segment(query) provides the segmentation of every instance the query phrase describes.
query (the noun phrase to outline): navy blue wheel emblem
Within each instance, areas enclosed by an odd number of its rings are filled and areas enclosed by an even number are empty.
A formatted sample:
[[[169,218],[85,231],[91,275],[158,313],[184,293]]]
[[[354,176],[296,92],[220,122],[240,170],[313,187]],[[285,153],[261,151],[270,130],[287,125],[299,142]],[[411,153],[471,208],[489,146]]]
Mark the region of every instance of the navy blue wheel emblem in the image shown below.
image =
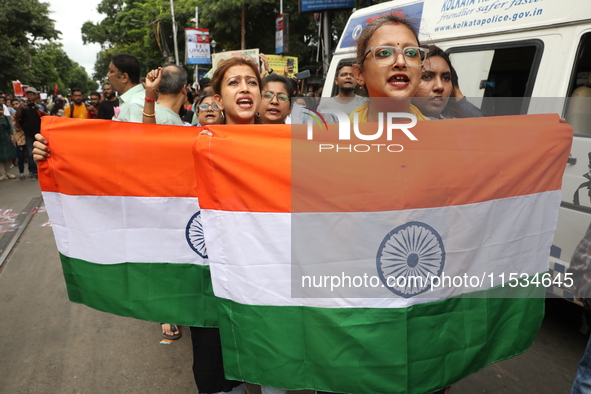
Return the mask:
[[[361,25],[357,25],[354,29],[352,35],[353,39],[356,40],[358,39],[361,33],[362,29],[363,29]]]
[[[203,227],[201,221],[200,211],[192,216],[187,225],[186,230],[186,238],[189,245],[193,251],[203,258],[208,258],[204,238]]]
[[[445,259],[445,251],[442,239],[436,230],[424,223],[413,221],[400,226],[388,233],[382,242],[378,250],[376,260],[378,273],[384,286],[397,295],[407,299],[427,291],[430,287],[432,276],[439,276],[443,270]]]

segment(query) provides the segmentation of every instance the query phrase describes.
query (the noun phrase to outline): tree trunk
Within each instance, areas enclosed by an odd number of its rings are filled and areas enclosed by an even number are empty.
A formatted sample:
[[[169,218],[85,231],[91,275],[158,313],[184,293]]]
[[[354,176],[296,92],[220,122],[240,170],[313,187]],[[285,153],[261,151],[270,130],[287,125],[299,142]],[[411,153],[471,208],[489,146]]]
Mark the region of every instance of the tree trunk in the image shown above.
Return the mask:
[[[246,31],[245,24],[245,2],[243,2],[242,5],[242,16],[241,35],[241,48],[242,50],[246,49],[245,38]]]

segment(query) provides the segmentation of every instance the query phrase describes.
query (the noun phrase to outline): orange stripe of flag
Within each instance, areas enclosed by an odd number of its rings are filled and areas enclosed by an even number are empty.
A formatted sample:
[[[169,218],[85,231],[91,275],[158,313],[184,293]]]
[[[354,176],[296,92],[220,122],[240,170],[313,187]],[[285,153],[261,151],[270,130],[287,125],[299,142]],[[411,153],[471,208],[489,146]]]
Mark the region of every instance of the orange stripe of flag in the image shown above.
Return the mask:
[[[199,200],[204,199],[208,204],[208,208],[235,211],[280,212],[289,212],[291,204],[291,192],[289,175],[291,163],[291,125],[221,125],[219,126],[206,126],[215,136],[200,135],[195,142],[195,161]]]
[[[98,195],[160,197],[196,197],[196,189],[192,149],[193,142],[202,128],[161,125],[152,125],[112,121],[75,119],[52,117],[43,117],[41,132],[49,142],[51,157],[47,161],[39,163],[40,186],[42,190],[72,195]]]
[[[411,130],[419,141],[411,141],[400,131],[394,131],[392,142],[383,139],[376,141],[338,141],[338,125],[330,125],[328,132],[314,128],[315,137],[313,141],[306,140],[306,125],[292,126],[293,145],[290,140],[290,126],[211,127],[214,137],[199,136],[195,144],[200,203],[203,208],[237,211],[272,212],[360,212],[411,209],[461,205],[555,190],[559,190],[572,139],[572,127],[560,122],[556,114],[429,121],[421,122]],[[398,153],[383,152],[351,153],[344,151],[326,150],[319,154],[319,143],[341,145],[401,144],[405,149]],[[360,127],[365,134],[376,132],[376,124],[365,124]]]

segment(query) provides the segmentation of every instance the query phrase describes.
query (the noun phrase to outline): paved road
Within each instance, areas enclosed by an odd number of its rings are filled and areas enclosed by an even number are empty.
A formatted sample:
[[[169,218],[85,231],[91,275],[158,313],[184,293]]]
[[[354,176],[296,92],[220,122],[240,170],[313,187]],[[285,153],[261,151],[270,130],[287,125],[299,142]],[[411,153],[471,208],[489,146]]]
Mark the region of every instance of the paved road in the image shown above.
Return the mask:
[[[9,257],[0,270],[0,393],[60,394],[65,393],[197,393],[191,370],[192,356],[188,328],[183,330],[184,337],[170,345],[160,345],[159,324],[106,314],[68,301],[58,256],[47,215],[42,207],[35,213],[21,215],[19,220],[28,217],[32,218]],[[547,315],[534,345],[523,355],[492,365],[453,386],[452,393],[518,393],[555,394],[568,393],[587,338],[579,332],[581,309],[562,300],[547,300]],[[0,181],[0,244],[19,228],[18,216],[33,199],[41,195],[36,181]],[[249,386],[249,394],[260,393],[256,386]],[[312,394],[310,390],[299,394]]]

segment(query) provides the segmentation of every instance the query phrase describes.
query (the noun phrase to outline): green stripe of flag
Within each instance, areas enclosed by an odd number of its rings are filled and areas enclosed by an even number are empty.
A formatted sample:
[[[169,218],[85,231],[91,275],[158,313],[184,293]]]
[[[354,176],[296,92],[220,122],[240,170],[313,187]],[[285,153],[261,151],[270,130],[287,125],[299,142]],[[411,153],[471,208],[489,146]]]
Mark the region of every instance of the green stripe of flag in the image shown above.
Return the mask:
[[[400,309],[318,308],[294,306],[256,306],[240,304],[230,300],[221,300],[220,326],[223,345],[224,368],[227,378],[289,389],[313,389],[347,393],[410,393],[425,394],[452,384],[492,363],[523,353],[532,343],[540,327],[544,312],[544,288],[517,288],[509,289],[492,289],[475,296],[464,296]],[[489,298],[510,295],[524,298]]]
[[[213,294],[209,266],[189,264],[151,263],[126,263],[107,265],[94,263],[69,257],[60,253],[61,260],[69,298],[73,302],[80,303],[99,310],[123,316],[127,316],[149,321],[201,327],[217,327],[217,299]]]

